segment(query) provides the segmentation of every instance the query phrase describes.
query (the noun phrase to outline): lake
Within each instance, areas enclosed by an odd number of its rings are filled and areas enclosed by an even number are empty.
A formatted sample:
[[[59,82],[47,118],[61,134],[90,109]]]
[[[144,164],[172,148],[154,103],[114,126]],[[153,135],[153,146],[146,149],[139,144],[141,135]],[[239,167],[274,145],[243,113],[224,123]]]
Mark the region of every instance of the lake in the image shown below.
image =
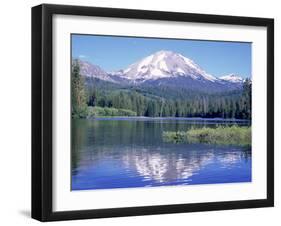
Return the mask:
[[[236,124],[240,126],[250,125],[250,121],[213,119],[169,118],[160,119],[154,118],[137,118],[111,118],[89,119],[72,119],[72,157],[71,161],[72,186],[72,190],[104,189],[161,186],[204,184],[245,182],[251,182],[251,166],[252,160],[250,147],[232,146],[228,145],[194,144],[180,143],[182,144],[165,143],[162,138],[162,131],[185,131],[191,128],[211,127],[215,127],[219,125],[229,125]]]

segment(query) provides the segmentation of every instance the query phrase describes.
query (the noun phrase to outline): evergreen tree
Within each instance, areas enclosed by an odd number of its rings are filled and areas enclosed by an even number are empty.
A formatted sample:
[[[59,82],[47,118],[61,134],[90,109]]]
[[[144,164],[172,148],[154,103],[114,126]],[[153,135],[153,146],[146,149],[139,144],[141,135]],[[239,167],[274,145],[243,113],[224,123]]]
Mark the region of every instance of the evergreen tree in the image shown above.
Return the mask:
[[[86,116],[87,112],[86,95],[84,87],[84,81],[81,75],[80,74],[80,68],[78,60],[75,60],[72,65],[71,82],[71,88],[72,110],[72,116],[82,118]]]

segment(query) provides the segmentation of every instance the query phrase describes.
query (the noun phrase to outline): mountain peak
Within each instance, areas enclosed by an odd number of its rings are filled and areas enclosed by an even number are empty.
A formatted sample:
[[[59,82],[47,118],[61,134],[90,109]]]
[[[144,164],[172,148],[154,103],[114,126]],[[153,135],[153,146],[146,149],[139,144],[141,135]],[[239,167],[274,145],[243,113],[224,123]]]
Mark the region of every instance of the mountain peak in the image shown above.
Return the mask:
[[[243,78],[236,74],[232,73],[224,76],[221,76],[220,79],[226,81],[230,82],[237,83],[243,82]]]
[[[178,77],[180,76],[185,77],[189,77],[193,79],[199,80],[203,79],[207,80],[212,81],[218,80],[213,76],[208,74],[204,71],[190,59],[183,56],[184,55],[167,50],[161,50],[156,52],[129,66],[127,69],[123,70],[123,77],[130,80],[141,82],[148,80],[154,80],[162,78]]]
[[[114,82],[115,82],[104,70],[97,65],[91,63],[87,61],[83,61],[79,59],[78,58],[78,62],[80,67],[80,71],[81,75],[82,75],[89,78],[96,78],[107,81]]]
[[[178,53],[168,50],[160,50],[156,52],[152,54],[150,54],[156,57],[164,57],[162,58],[167,57],[181,57],[182,55]]]

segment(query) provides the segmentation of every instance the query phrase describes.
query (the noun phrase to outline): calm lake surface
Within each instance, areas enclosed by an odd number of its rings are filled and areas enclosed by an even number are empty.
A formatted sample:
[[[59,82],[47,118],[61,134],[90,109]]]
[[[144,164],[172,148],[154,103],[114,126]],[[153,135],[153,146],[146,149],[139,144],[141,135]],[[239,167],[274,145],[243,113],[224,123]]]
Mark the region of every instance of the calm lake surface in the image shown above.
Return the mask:
[[[229,125],[234,124],[241,126],[249,125],[250,122],[213,119],[210,120],[181,118],[177,119],[172,118],[164,119],[130,118],[106,118],[102,119],[72,119],[72,190],[101,189],[174,185],[211,184],[218,183],[251,182],[251,148],[247,147],[233,146],[223,146],[204,144],[176,144],[163,142],[162,137],[162,131],[185,131],[192,127],[214,127],[218,125],[225,124]]]

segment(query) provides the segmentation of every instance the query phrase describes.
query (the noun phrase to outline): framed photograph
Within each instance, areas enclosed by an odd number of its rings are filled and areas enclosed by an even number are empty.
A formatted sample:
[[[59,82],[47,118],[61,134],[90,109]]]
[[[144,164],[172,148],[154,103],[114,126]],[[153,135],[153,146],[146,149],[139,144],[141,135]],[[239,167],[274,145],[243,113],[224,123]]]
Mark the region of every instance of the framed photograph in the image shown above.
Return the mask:
[[[274,206],[274,19],[152,11],[43,4],[32,8],[32,217],[41,221],[112,217],[247,208]]]

